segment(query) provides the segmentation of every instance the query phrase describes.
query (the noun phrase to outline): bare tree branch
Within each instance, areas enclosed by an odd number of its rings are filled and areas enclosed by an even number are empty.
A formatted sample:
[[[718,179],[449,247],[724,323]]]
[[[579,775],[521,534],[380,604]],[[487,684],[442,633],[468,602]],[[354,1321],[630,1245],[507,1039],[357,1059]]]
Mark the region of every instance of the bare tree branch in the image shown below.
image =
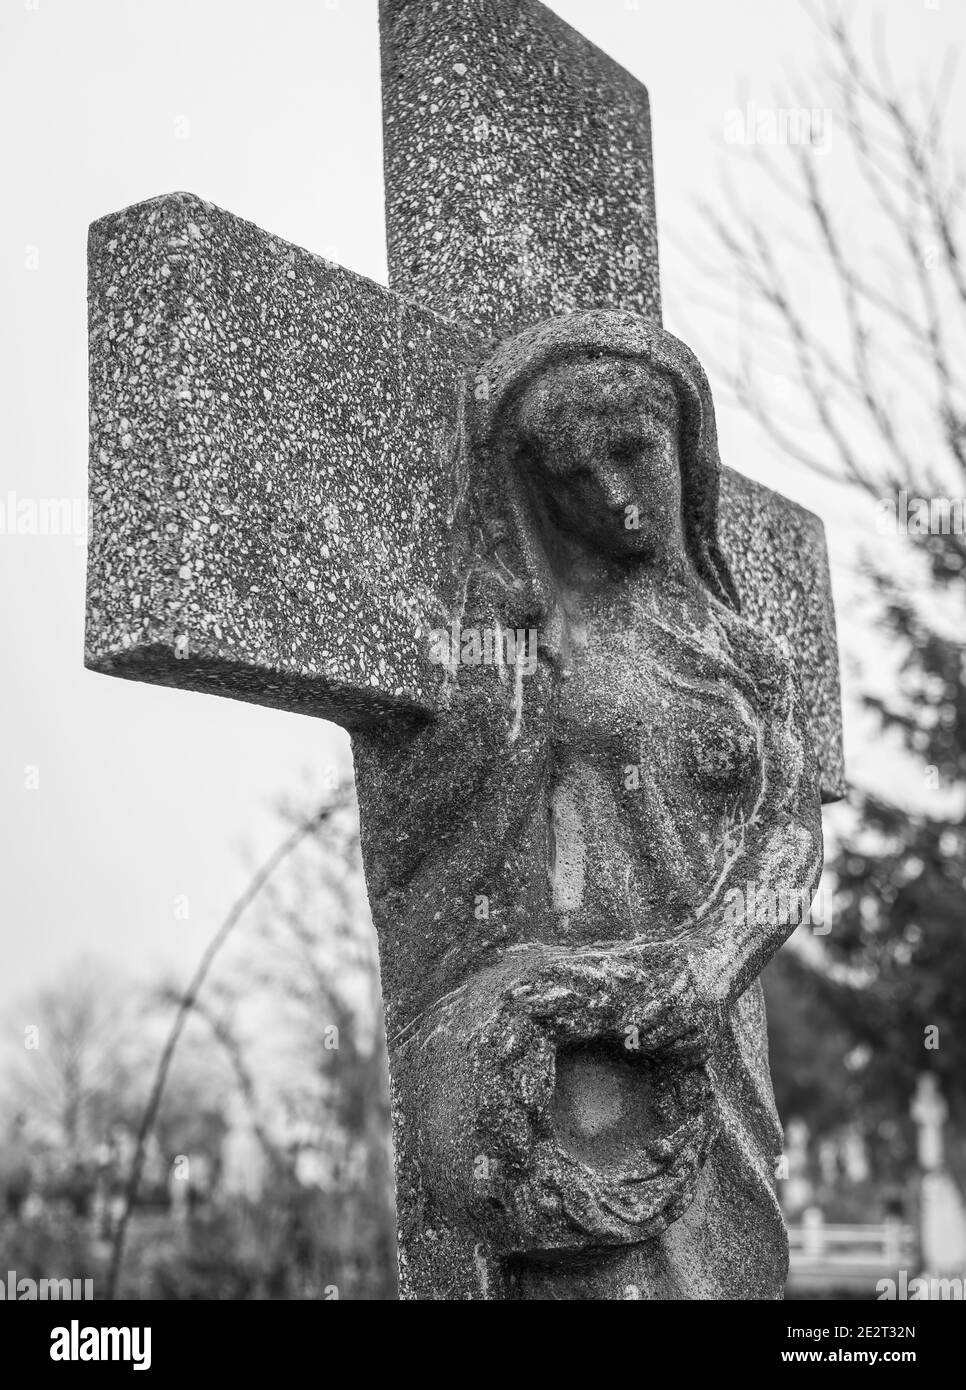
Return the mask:
[[[155,1122],[174,1055],[189,1014],[195,1008],[200,991],[215,959],[244,913],[278,868],[308,836],[315,832],[342,804],[337,801],[324,806],[296,826],[256,872],[232,906],[204,952],[194,973],[179,1002],[177,1011],[157,1065],[150,1093],[142,1114],[136,1137],[124,1198],[124,1204],[113,1237],[106,1296],[109,1301],[115,1298],[122,1266],[127,1230],[140,1185],[147,1142]]]

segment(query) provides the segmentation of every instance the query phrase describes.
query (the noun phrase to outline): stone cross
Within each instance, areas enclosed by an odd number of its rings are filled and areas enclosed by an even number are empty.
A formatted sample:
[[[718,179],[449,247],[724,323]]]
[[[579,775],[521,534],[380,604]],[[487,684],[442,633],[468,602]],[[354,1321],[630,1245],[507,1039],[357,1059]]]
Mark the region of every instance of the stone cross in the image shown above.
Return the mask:
[[[910,1111],[917,1128],[917,1150],[920,1175],[918,1211],[920,1251],[923,1273],[933,1277],[960,1276],[966,1260],[966,1204],[956,1182],[946,1166],[944,1150],[944,1129],[950,1112],[935,1073],[927,1072],[919,1075]]]
[[[944,1166],[943,1129],[948,1116],[948,1107],[933,1073],[927,1072],[921,1074],[918,1078],[910,1113],[917,1127],[917,1149],[919,1166],[925,1174],[940,1169]]]
[[[256,702],[337,721],[352,732],[369,896],[379,936],[393,1098],[403,1297],[779,1297],[786,1255],[770,1171],[781,1150],[776,1124],[739,1136],[742,1119],[772,1112],[756,973],[787,932],[787,921],[759,929],[740,905],[745,882],[813,889],[818,768],[824,800],[842,795],[836,647],[823,530],[815,516],[717,463],[710,393],[691,354],[662,331],[647,92],[634,78],[535,0],[382,0],[381,18],[389,291],[184,192],[103,217],[90,231],[91,506],[86,663],[94,671]],[[548,461],[575,393],[641,392],[654,375],[675,385],[658,412],[691,470],[681,512],[703,586],[674,575],[629,599],[624,559],[561,561],[515,479],[526,436]],[[636,754],[618,763],[639,845],[662,846],[644,874],[602,781],[600,692],[579,693],[598,627],[613,645],[602,666],[646,671],[647,713],[633,715]],[[764,689],[787,769],[749,713]],[[641,907],[662,928],[656,955],[627,920]],[[720,687],[732,702],[693,720],[678,713]],[[693,798],[669,750],[697,746]],[[701,932],[701,954],[673,952],[682,923]],[[734,1037],[746,1026],[762,1059],[746,1066]],[[675,544],[643,525],[642,556]],[[607,699],[644,699],[635,676]],[[733,919],[715,933],[726,887]],[[614,606],[598,624],[607,575]],[[741,963],[724,968],[727,932]],[[713,834],[697,823],[713,801]]]

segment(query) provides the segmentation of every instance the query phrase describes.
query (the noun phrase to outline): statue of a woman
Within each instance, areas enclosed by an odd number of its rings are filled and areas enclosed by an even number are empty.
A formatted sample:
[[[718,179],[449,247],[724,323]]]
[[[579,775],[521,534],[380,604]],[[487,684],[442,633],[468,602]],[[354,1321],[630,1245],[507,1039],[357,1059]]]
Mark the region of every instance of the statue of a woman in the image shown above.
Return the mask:
[[[822,856],[818,778],[792,668],[773,642],[746,623],[717,539],[718,454],[711,395],[699,363],[673,336],[630,314],[596,310],[539,325],[497,349],[475,380],[472,441],[488,465],[471,472],[455,551],[464,581],[458,620],[463,629],[537,631],[537,660],[524,666],[454,665],[447,719],[354,737],[371,904],[380,939],[393,1084],[408,1100],[395,1117],[403,1293],[443,1296],[472,1278],[481,1298],[779,1298],[787,1251],[772,1181],[782,1142],[770,1084],[760,970],[798,923],[816,885]]]

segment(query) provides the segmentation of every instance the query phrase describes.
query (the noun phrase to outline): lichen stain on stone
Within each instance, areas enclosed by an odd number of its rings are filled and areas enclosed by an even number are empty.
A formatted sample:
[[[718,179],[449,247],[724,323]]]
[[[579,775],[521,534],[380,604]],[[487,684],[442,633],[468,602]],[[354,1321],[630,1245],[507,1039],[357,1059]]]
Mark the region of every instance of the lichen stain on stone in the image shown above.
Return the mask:
[[[573,781],[564,781],[553,790],[551,803],[549,853],[548,867],[554,912],[568,913],[580,908],[583,902],[585,881],[586,845],[577,789]]]

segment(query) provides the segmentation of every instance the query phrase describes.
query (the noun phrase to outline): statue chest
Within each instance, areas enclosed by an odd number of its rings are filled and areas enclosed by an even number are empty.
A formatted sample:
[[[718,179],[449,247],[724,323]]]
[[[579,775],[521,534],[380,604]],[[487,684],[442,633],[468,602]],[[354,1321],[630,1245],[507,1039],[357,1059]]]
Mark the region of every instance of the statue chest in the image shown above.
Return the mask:
[[[578,633],[566,674],[561,680],[551,738],[558,766],[578,762],[601,776],[637,767],[641,776],[670,791],[677,784],[712,801],[722,797],[730,801],[756,784],[761,764],[761,723],[730,677],[728,659],[677,634],[648,632],[599,621]]]

